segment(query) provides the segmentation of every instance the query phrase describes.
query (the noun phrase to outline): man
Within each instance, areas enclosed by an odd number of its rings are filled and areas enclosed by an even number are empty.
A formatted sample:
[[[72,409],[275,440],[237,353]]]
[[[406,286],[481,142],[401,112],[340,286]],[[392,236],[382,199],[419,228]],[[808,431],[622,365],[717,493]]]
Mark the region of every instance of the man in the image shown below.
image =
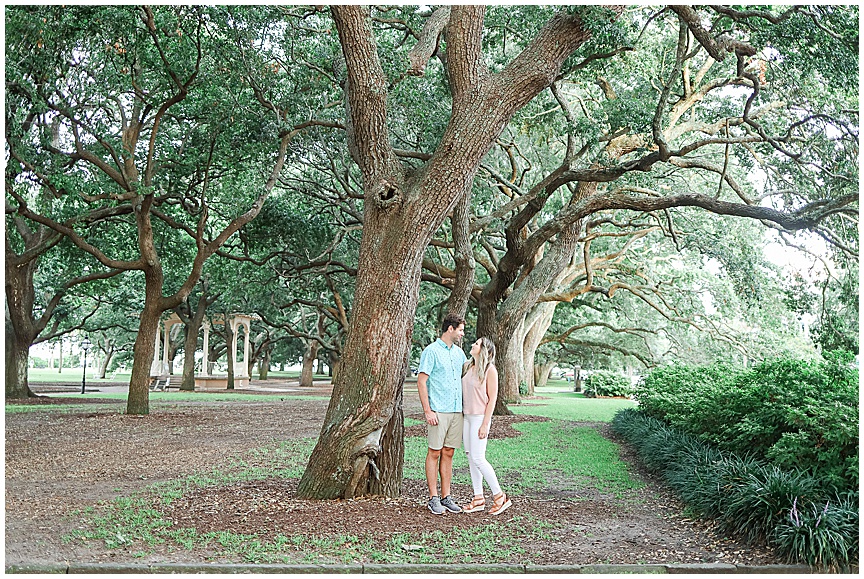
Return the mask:
[[[418,372],[418,390],[427,424],[427,436],[428,446],[425,469],[429,493],[428,509],[434,514],[441,515],[448,511],[459,514],[462,510],[449,495],[452,476],[452,462],[455,449],[461,445],[463,424],[461,376],[466,357],[460,346],[464,333],[465,320],[454,314],[448,314],[442,321],[440,338],[425,348],[421,356]],[[437,483],[439,472],[441,480],[441,498],[438,494]]]

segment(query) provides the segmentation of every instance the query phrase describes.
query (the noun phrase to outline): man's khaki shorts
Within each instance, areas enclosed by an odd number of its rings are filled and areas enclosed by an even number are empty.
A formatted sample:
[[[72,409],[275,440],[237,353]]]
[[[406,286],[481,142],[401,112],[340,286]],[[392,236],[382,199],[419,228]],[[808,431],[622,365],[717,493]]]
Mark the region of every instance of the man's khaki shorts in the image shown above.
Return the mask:
[[[461,412],[453,413],[446,413],[436,412],[438,419],[438,425],[429,425],[427,422],[427,435],[428,447],[433,450],[441,450],[444,446],[455,449],[461,446],[463,434],[463,415]]]

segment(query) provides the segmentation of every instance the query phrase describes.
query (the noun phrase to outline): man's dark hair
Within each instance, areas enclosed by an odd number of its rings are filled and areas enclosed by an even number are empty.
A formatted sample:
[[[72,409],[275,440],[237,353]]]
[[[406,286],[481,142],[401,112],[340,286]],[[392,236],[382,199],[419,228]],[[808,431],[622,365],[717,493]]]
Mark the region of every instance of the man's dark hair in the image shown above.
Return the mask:
[[[441,326],[441,333],[446,333],[451,326],[456,330],[460,325],[465,324],[465,319],[455,314],[450,313],[446,315],[442,321]]]

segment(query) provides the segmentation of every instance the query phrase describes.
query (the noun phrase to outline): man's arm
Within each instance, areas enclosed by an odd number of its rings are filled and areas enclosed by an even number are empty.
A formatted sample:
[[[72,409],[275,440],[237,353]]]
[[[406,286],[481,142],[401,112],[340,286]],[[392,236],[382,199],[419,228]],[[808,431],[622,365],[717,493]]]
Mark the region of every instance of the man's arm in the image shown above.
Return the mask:
[[[420,400],[426,420],[429,425],[437,425],[438,423],[437,415],[431,408],[429,401],[427,385],[428,374],[421,372],[418,375],[417,383]]]

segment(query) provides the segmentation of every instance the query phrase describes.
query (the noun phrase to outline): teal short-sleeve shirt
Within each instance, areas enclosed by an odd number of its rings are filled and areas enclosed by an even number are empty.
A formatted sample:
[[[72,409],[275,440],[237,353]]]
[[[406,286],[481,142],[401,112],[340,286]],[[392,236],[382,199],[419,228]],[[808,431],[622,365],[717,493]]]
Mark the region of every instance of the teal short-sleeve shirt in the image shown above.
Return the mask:
[[[433,411],[440,412],[462,412],[462,396],[461,373],[462,367],[467,358],[463,350],[455,344],[449,348],[444,341],[439,338],[424,349],[421,355],[418,373],[424,373],[428,375],[427,385],[430,406]]]

